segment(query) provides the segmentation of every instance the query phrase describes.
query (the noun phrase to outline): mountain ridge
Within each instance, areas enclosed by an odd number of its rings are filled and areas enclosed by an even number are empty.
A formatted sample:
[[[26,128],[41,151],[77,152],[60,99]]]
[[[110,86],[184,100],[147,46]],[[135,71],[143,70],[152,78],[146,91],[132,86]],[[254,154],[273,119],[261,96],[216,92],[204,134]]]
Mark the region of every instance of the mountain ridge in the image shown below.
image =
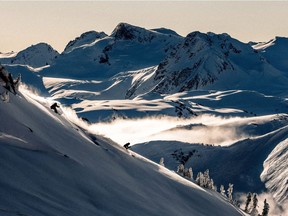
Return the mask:
[[[35,68],[45,66],[51,64],[56,57],[60,54],[55,50],[49,44],[42,42],[35,45],[32,45],[25,49],[19,52],[14,56],[6,58],[0,58],[0,63],[3,64],[13,64],[28,65]]]
[[[121,72],[138,70],[150,67],[158,66],[156,73],[153,77],[154,91],[161,93],[172,93],[190,90],[199,88],[204,89],[223,88],[220,90],[227,90],[234,86],[241,89],[258,90],[264,93],[266,81],[270,79],[273,83],[280,83],[276,92],[284,92],[287,90],[284,84],[288,79],[287,73],[285,72],[288,67],[284,55],[280,55],[276,58],[279,52],[283,52],[288,39],[283,37],[277,37],[269,42],[265,43],[251,43],[245,44],[233,38],[226,33],[220,34],[209,32],[205,34],[198,31],[192,32],[185,37],[180,36],[173,30],[162,28],[151,30],[125,23],[119,23],[109,36],[102,32],[90,31],[82,34],[78,37],[68,43],[64,51],[61,55],[56,55],[37,66],[49,64],[50,67],[43,68],[40,72],[41,76],[54,76],[72,78],[107,79]],[[261,83],[256,83],[257,88],[248,89],[254,84],[253,81],[258,76],[262,81],[263,74],[266,80]],[[241,80],[248,80],[252,84],[247,85],[241,82]],[[227,79],[233,80],[230,88],[227,84]],[[5,63],[6,60],[2,58],[0,62]],[[272,74],[278,74],[279,80]],[[72,65],[67,68],[68,63]],[[137,87],[133,86],[135,92]],[[142,82],[142,87],[146,84]],[[258,75],[254,72],[259,71]]]

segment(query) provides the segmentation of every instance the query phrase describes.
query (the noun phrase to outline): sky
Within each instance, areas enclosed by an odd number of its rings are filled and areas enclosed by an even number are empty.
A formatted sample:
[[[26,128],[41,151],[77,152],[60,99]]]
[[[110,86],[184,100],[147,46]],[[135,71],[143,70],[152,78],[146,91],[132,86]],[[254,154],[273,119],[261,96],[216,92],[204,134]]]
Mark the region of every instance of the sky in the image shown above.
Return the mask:
[[[241,41],[245,42],[254,41],[268,41],[276,36],[281,36],[288,37],[288,30],[287,26],[288,16],[288,2],[284,1],[273,2],[271,1],[215,1],[147,1],[109,1],[0,1],[0,24],[1,28],[0,35],[0,52],[20,51],[34,44],[45,42],[49,44],[58,51],[62,52],[69,41],[74,39],[83,33],[92,30],[101,31],[110,34],[119,22],[124,22],[149,29],[163,27],[172,29],[182,36],[194,31],[222,33],[227,33]]]

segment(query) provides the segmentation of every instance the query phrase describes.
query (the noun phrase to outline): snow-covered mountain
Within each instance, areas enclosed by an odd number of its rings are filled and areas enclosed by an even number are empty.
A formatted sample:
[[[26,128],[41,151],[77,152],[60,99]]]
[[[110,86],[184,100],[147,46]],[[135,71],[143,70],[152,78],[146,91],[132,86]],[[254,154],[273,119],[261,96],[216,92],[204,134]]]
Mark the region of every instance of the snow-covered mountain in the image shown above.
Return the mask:
[[[181,41],[182,37],[172,32],[166,31],[163,33],[159,31],[148,30],[140,27],[134,26],[124,23],[120,23],[114,30],[111,35],[79,47],[79,48],[67,53],[65,52],[60,55],[53,63],[50,68],[45,69],[40,73],[44,76],[51,76],[81,79],[86,78],[108,78],[120,72],[132,70],[136,70],[157,65],[165,56],[169,51],[171,47],[173,47]]]
[[[0,215],[61,215],[65,216],[117,215],[145,215],[166,216],[185,215],[244,215],[240,210],[235,208],[217,193],[204,189],[168,170],[122,147],[108,139],[88,132],[88,126],[83,123],[68,109],[63,109],[63,114],[59,115],[53,112],[49,107],[52,102],[35,96],[23,89],[18,97],[10,94],[9,104],[0,100],[1,123],[0,128],[0,187],[1,191],[0,200]],[[0,86],[1,94],[5,89]]]
[[[279,94],[279,92],[287,91],[287,72],[286,74],[274,68],[275,61],[271,66],[264,57],[251,47],[250,44],[245,44],[233,38],[226,34],[221,34],[193,32],[189,34],[179,46],[168,56],[159,65],[154,79],[159,81],[155,89],[156,92],[163,93],[172,93],[192,90],[195,89],[215,89],[222,90],[237,89],[256,90],[268,94]],[[277,82],[277,86],[274,88],[273,84]]]
[[[145,143],[134,148],[157,163],[164,156],[167,168],[175,170],[181,154],[190,155],[191,150],[194,156],[188,160],[186,166],[191,165],[195,172],[209,168],[212,176],[218,185],[231,182],[235,184],[235,190],[239,192],[270,192],[279,205],[287,202],[287,170],[286,153],[287,135],[288,59],[287,38],[278,37],[266,43],[243,43],[225,34],[192,32],[185,37],[180,36],[172,30],[163,28],[149,30],[121,22],[108,37],[105,33],[90,31],[69,42],[64,52],[57,56],[45,67],[34,69],[26,65],[16,65],[8,61],[5,66],[15,77],[20,72],[24,83],[39,89],[47,95],[46,89],[52,98],[72,108],[81,117],[90,121],[90,129],[106,136],[121,144],[128,142],[134,144]],[[111,141],[102,141],[105,148],[110,149]],[[0,54],[0,62],[9,55],[14,58],[12,54]],[[193,153],[195,148],[199,153],[200,157]],[[141,192],[140,196],[148,197]],[[123,165],[124,171],[129,170]],[[119,174],[117,178],[124,179]],[[59,122],[65,125],[60,118]],[[96,138],[102,140],[101,136]]]
[[[253,44],[253,48],[259,51],[265,57],[268,62],[278,69],[287,73],[288,67],[288,63],[287,59],[288,53],[288,38],[282,37],[275,37],[275,38],[265,43],[258,43],[254,45]]]
[[[40,44],[33,45],[19,52],[16,56],[3,58],[0,58],[0,63],[3,64],[14,64],[27,65],[36,68],[44,66],[51,64],[54,59],[60,54],[49,45],[45,43],[38,43]]]
[[[88,45],[94,42],[98,39],[101,39],[107,36],[104,32],[88,31],[90,32],[86,32],[80,35],[80,37],[78,37],[71,41],[67,44],[64,50],[64,53],[70,52],[74,50],[76,48],[78,48],[84,45]]]
[[[184,38],[171,30],[165,29],[159,29],[149,30],[121,22],[114,30],[110,36],[102,36],[95,40],[95,33],[87,33],[87,38],[93,39],[85,41],[85,37],[81,35],[79,42],[83,38],[83,45],[67,53],[63,53],[52,63],[51,67],[43,69],[40,73],[44,76],[61,77],[79,79],[91,79],[104,81],[117,75],[118,79],[129,79],[133,73],[143,70],[149,71],[149,76],[140,77],[135,75],[130,86],[126,86],[125,98],[133,98],[140,94],[152,92],[168,94],[198,89],[211,90],[231,90],[236,89],[257,91],[269,95],[287,95],[288,74],[284,69],[285,57],[271,59],[267,53],[272,57],[276,51],[266,49],[271,46],[245,44],[225,34],[221,34],[193,32],[189,34]],[[153,72],[147,68],[158,67]],[[283,43],[277,43],[285,49]],[[278,47],[278,53],[282,53]]]
[[[286,95],[288,78],[286,61],[287,39],[278,37],[267,43],[243,43],[231,37],[227,34],[221,34],[194,32],[190,33],[184,38],[172,30],[162,28],[150,30],[124,23],[119,23],[108,37],[104,32],[91,31],[84,33],[74,40],[70,41],[61,55],[51,55],[36,66],[50,64],[39,73],[46,77],[61,77],[77,79],[108,79],[120,73],[124,74],[128,71],[128,78],[133,71],[138,71],[157,66],[157,70],[140,80],[127,87],[126,98],[132,98],[140,94],[151,92],[165,93],[169,94],[179,92],[196,89],[221,90],[229,90],[236,89],[257,91],[269,95]],[[25,64],[24,58],[28,59],[27,55],[23,55],[34,46],[24,50],[12,59],[8,58],[2,59],[2,63],[14,64],[18,63]],[[31,56],[39,63],[39,54],[32,52]],[[25,63],[35,67],[36,63]],[[39,46],[44,46],[42,42]]]

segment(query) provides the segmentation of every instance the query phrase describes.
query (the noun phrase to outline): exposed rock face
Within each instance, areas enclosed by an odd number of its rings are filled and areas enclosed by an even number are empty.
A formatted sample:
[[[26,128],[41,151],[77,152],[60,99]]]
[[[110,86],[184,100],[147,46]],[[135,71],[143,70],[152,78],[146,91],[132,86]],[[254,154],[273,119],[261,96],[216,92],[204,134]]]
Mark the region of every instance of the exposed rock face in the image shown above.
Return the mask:
[[[193,32],[189,34],[179,46],[175,47],[168,57],[160,63],[154,79],[159,82],[155,89],[156,92],[163,93],[169,93],[180,92],[203,87],[213,83],[218,80],[219,75],[225,71],[234,71],[237,67],[237,63],[242,61],[243,56],[249,54],[253,62],[257,62],[261,65],[261,60],[258,54],[249,44],[245,44],[238,41],[225,34],[218,35],[213,33],[206,34],[198,32]]]

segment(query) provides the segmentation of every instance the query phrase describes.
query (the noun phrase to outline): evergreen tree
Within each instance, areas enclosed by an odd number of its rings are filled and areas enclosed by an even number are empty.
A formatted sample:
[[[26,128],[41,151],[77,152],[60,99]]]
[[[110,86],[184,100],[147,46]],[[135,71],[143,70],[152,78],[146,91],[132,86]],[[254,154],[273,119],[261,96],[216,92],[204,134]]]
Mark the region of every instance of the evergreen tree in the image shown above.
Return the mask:
[[[213,179],[210,179],[208,186],[208,188],[215,191],[215,188]],[[216,189],[216,191],[217,191],[217,190]]]
[[[251,213],[250,211],[251,216],[258,216],[259,213],[257,209],[258,205],[258,200],[257,195],[255,192],[253,195],[252,204],[252,208]]]
[[[179,166],[178,164],[177,171],[178,174],[183,176],[184,174],[184,169],[185,169],[183,164],[180,164]]]
[[[159,163],[160,165],[165,167],[164,162],[164,158],[162,156]]]
[[[252,208],[252,212],[255,208],[256,210],[258,206],[258,200],[256,192],[255,194],[254,192],[253,197],[252,203],[253,201],[252,205],[253,204]]]
[[[200,174],[200,186],[203,187],[205,186],[205,178],[203,173],[201,171]]]
[[[220,188],[220,194],[225,197],[226,197],[225,189],[223,185],[221,185]]]
[[[247,197],[246,201],[245,210],[244,211],[248,213],[248,208],[251,201],[252,195],[250,192],[247,194]]]
[[[204,177],[204,176],[202,172],[199,172],[197,175],[196,182],[199,186],[204,187],[204,182],[205,184]]]
[[[218,189],[217,185],[214,185],[214,191],[216,191],[217,193]],[[214,183],[214,182],[213,181],[213,183]]]
[[[188,177],[186,178],[191,179],[193,180],[193,174],[191,166],[189,169],[185,168],[184,171],[184,177]]]
[[[183,176],[188,178],[188,174],[189,176],[188,172],[188,168],[185,168],[183,174]]]
[[[193,175],[193,171],[191,166],[188,171],[188,178],[191,178],[189,179],[194,180]]]
[[[232,198],[233,190],[233,184],[229,183],[228,190],[227,188],[228,199],[232,204],[233,201],[233,196]]]
[[[262,216],[268,216],[270,206],[269,205],[266,200],[265,198],[264,203],[264,205],[262,213]]]
[[[200,172],[198,172],[196,179],[197,180],[195,180],[197,185],[200,185]]]
[[[203,185],[205,188],[209,188],[210,178],[209,173],[209,169],[207,169],[204,173],[203,175],[204,179],[203,178],[204,182]]]

